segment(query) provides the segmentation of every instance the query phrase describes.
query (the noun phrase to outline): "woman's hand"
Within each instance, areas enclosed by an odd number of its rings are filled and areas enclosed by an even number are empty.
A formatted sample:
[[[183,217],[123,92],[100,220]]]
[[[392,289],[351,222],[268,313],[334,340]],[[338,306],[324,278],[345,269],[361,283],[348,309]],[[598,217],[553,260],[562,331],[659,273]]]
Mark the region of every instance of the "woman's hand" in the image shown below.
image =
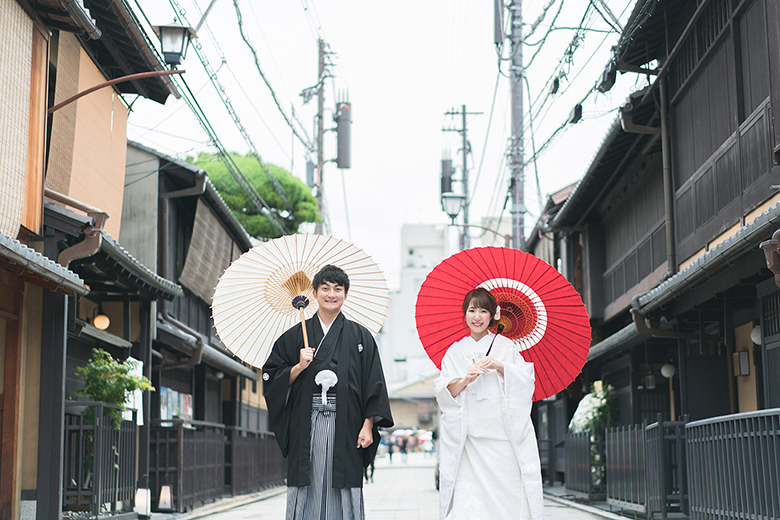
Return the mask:
[[[455,397],[460,393],[471,383],[478,377],[484,373],[484,369],[477,365],[472,365],[467,372],[465,376],[450,383],[447,388],[452,396]]]
[[[504,373],[504,365],[500,362],[493,358],[488,356],[478,362],[476,367],[480,367],[484,370],[497,370],[503,377]]]
[[[475,380],[480,375],[484,374],[484,369],[477,364],[469,368],[465,376],[461,379],[465,384],[466,386]]]

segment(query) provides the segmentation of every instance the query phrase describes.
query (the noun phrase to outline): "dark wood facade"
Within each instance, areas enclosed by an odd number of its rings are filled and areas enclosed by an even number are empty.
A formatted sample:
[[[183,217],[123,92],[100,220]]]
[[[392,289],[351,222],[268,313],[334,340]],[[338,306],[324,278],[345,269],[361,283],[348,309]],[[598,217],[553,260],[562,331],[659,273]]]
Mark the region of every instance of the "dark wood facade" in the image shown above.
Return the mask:
[[[597,380],[611,386],[615,414],[606,443],[607,499],[613,505],[652,515],[674,511],[695,516],[726,503],[718,497],[730,482],[749,481],[762,457],[752,452],[753,438],[765,438],[770,457],[777,449],[776,438],[767,437],[753,415],[775,417],[780,398],[780,290],[767,259],[778,247],[769,241],[780,227],[780,125],[776,116],[780,108],[780,0],[638,0],[607,68],[646,75],[648,86],[630,96],[579,185],[548,225],[562,243],[558,249],[564,273],[583,297],[594,327],[591,351],[579,381],[557,396],[574,411],[577,393]],[[728,449],[740,450],[746,462],[740,467],[702,476],[701,467],[711,467],[713,454],[699,448],[686,456],[682,450],[698,448],[693,434],[702,428],[718,432],[733,422],[746,428]],[[644,434],[638,446],[650,451],[650,430],[675,429],[675,441],[658,451],[666,456],[633,456],[632,461],[609,461],[630,431]],[[555,401],[536,404],[542,442],[551,440]],[[638,494],[615,486],[627,472],[648,477]],[[774,506],[774,498],[757,494],[748,501],[755,510]],[[556,463],[551,462],[549,478],[569,480]],[[726,516],[746,510],[732,505],[723,506]],[[775,483],[780,474],[774,466],[764,477]],[[764,482],[754,481],[744,489],[766,489]],[[590,454],[572,466],[590,462]],[[715,465],[727,465],[716,453]],[[672,487],[657,486],[659,477]]]
[[[580,248],[579,264],[575,254],[567,275],[577,287],[577,273],[581,272],[581,293],[592,318],[594,348],[583,373],[585,381],[603,380],[615,387],[619,424],[633,424],[655,416],[688,413],[692,420],[774,405],[773,391],[778,383],[774,337],[766,335],[755,349],[745,345],[747,325],[773,324],[773,299],[778,297],[758,243],[771,237],[780,172],[775,153],[780,147],[780,135],[773,114],[780,99],[780,45],[780,3],[775,0],[656,2],[639,1],[615,53],[614,66],[624,71],[645,71],[650,86],[632,95],[602,144],[585,177],[550,226],[567,239],[569,252]],[[749,349],[755,396],[734,380],[733,353]],[[668,362],[677,368],[670,387],[659,369]],[[664,153],[668,156],[669,176],[664,179]],[[660,121],[667,120],[668,132],[661,132]]]

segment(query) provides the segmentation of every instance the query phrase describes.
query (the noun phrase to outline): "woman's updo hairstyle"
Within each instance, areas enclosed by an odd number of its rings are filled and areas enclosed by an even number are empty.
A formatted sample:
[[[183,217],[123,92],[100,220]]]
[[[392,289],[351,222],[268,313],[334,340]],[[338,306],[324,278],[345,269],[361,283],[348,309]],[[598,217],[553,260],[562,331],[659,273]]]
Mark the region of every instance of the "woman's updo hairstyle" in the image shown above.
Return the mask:
[[[490,327],[494,327],[498,322],[495,318],[497,307],[497,303],[493,295],[486,289],[479,287],[466,294],[462,305],[463,315],[465,316],[470,305],[474,307],[487,310],[490,314],[491,318]]]

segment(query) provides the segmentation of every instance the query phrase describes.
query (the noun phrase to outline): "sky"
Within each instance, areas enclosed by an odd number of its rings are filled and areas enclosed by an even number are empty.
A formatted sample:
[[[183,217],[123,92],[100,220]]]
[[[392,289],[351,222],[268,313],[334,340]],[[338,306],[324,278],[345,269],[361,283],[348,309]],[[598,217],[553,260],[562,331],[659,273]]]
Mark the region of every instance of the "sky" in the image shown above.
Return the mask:
[[[323,180],[328,233],[353,243],[373,257],[383,270],[392,290],[400,285],[401,229],[404,224],[450,224],[440,205],[441,158],[452,158],[458,180],[462,169],[460,134],[442,129],[460,127],[461,119],[445,114],[466,107],[470,153],[467,160],[470,198],[470,223],[479,225],[484,217],[510,217],[511,201],[504,207],[510,175],[506,160],[511,128],[509,61],[500,61],[493,37],[494,9],[491,0],[398,0],[383,3],[365,0],[216,0],[182,66],[185,80],[226,149],[242,153],[256,150],[265,162],[281,166],[305,181],[306,161],[317,159],[293,134],[282,111],[301,133],[315,141],[316,97],[305,104],[300,92],[317,84],[318,38],[328,44],[331,77],[325,80],[325,127],[335,128],[332,118],[336,100],[349,100],[352,108],[351,169],[338,170],[334,162],[326,163]],[[589,92],[600,77],[620,36],[590,4],[606,5],[624,25],[635,3],[629,0],[582,1],[566,0],[527,0],[522,4],[526,38],[523,54],[527,81],[524,85],[524,121],[526,233],[531,230],[548,195],[582,178],[626,95],[647,85],[647,79],[634,74],[618,75],[617,83],[608,93]],[[178,158],[216,150],[183,100],[169,99],[164,106],[141,98],[132,103],[127,137]],[[192,27],[197,25],[211,0],[129,0],[141,19],[155,25],[171,23],[178,11]],[[197,54],[204,56],[248,137],[243,137]],[[336,133],[325,132],[325,160],[336,159]],[[557,131],[584,97],[582,121]],[[559,92],[549,95],[550,79],[559,76]],[[456,252],[458,228],[450,227],[452,253]],[[470,229],[472,247],[480,245],[479,229]],[[546,15],[531,34],[531,25],[547,7]],[[241,39],[236,4],[247,40]],[[528,160],[541,145],[535,162]],[[502,57],[509,57],[507,40]]]

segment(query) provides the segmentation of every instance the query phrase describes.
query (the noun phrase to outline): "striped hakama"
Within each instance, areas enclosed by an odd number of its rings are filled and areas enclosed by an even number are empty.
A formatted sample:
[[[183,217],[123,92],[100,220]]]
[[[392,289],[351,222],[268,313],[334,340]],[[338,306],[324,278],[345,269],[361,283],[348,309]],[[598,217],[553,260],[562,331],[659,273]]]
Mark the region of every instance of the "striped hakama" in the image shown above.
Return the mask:
[[[365,516],[362,488],[332,488],[332,470],[335,429],[336,395],[327,394],[327,404],[323,405],[320,392],[314,394],[312,403],[310,455],[311,477],[309,486],[287,487],[287,498],[286,520],[364,520]]]

